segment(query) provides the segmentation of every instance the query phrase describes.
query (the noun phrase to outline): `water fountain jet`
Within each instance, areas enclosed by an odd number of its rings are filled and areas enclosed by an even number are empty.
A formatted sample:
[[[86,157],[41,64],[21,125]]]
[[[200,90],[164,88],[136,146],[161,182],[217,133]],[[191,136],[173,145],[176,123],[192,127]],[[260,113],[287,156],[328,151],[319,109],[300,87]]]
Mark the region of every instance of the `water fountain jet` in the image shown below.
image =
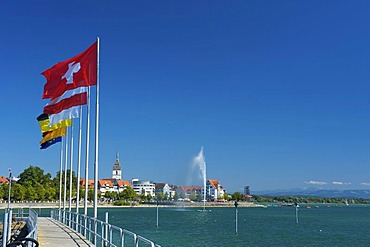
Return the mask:
[[[203,149],[203,145],[198,155],[193,159],[193,169],[198,168],[200,172],[199,174],[200,176],[203,180],[203,210],[205,211],[206,193],[206,163],[204,154]]]

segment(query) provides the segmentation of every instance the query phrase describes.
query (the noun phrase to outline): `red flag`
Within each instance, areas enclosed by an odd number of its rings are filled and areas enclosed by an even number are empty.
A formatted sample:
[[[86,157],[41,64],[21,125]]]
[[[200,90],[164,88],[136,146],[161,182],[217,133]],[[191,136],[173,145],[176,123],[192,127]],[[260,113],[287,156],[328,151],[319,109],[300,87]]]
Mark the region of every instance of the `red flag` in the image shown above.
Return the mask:
[[[44,113],[47,114],[55,114],[59,113],[64,110],[68,109],[75,106],[83,105],[87,104],[87,93],[88,87],[82,87],[71,90],[66,91],[60,96],[56,98],[51,100],[44,108]]]
[[[53,99],[63,94],[65,91],[84,86],[96,85],[97,57],[97,42],[96,42],[82,53],[63,62],[60,62],[48,69],[41,73],[46,77],[47,82],[44,86],[44,92],[41,98],[51,98]]]

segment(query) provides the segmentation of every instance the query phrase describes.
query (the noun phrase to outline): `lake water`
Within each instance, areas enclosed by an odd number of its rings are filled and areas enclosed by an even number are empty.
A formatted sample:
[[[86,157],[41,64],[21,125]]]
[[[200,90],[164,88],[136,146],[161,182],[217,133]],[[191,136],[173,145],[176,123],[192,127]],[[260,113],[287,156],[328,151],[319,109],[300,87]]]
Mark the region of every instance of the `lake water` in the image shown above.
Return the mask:
[[[109,212],[109,222],[113,224],[132,231],[153,241],[157,244],[163,246],[370,246],[370,207],[360,206],[335,206],[327,207],[321,204],[318,208],[314,206],[310,209],[303,207],[299,208],[298,215],[299,223],[296,225],[295,208],[291,207],[245,208],[238,208],[238,235],[235,234],[235,208],[207,208],[211,211],[201,212],[196,208],[159,208],[159,227],[156,226],[156,208],[114,208],[100,209],[99,218],[104,219],[104,212]]]
[[[235,208],[207,208],[207,212],[197,211],[202,208],[159,208],[159,225],[157,229],[156,207],[146,208],[141,207],[127,208],[98,208],[98,218],[104,221],[105,217],[105,212],[109,212],[109,223],[134,232],[162,246],[282,246],[370,246],[370,206],[357,205],[353,206],[332,205],[328,208],[325,204],[318,207],[312,205],[311,210],[301,206],[298,212],[299,223],[296,225],[295,211],[294,207],[238,208],[238,235],[235,234]],[[47,213],[51,210],[41,209],[41,214]],[[93,212],[89,208],[89,213]]]

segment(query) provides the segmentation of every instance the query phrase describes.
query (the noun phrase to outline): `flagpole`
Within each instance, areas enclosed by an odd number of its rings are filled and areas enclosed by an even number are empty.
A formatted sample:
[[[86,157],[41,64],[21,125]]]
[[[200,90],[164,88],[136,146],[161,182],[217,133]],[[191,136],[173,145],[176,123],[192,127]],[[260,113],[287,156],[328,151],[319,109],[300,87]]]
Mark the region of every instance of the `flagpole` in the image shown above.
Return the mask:
[[[59,178],[60,182],[59,187],[59,221],[61,221],[61,211],[62,195],[62,184],[63,162],[63,141],[61,141],[60,146],[60,167]]]
[[[65,218],[66,214],[65,209],[66,211],[66,201],[67,183],[67,170],[68,152],[68,131],[66,132],[65,141],[65,163],[64,168],[65,166],[64,175],[64,191],[63,208],[63,221],[65,224]]]
[[[98,36],[97,38],[97,64],[96,85],[96,110],[95,121],[96,119],[95,128],[95,150],[94,171],[94,218],[97,218],[97,214],[98,192],[98,146],[99,140],[98,142],[99,118],[99,52],[100,40]]]
[[[80,175],[81,164],[80,166],[81,160],[81,149],[82,143],[81,145],[82,139],[82,104],[80,107],[80,114],[79,129],[78,148],[78,152],[77,171],[77,175],[76,194],[76,213],[79,213],[79,209],[80,193],[79,194],[80,186],[80,181],[81,173]],[[78,216],[76,219],[76,228],[78,225]]]
[[[69,227],[71,223],[71,219],[72,201],[72,182],[73,160],[73,137],[74,133],[73,128],[73,118],[72,121],[70,131],[71,135],[70,140],[70,173],[69,190]]]
[[[90,91],[90,87],[88,87],[88,93],[87,112],[87,116],[86,139],[86,148],[85,167],[85,186],[84,205],[84,213],[87,217],[87,210],[88,190],[88,185],[89,163],[89,157],[90,133]]]

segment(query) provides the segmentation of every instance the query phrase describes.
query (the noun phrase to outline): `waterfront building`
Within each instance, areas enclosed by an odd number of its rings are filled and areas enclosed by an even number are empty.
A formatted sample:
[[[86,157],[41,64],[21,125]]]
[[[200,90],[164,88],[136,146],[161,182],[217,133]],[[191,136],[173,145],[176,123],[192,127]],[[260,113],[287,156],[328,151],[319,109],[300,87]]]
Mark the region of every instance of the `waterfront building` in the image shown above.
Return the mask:
[[[202,187],[200,186],[179,186],[178,188],[177,186],[176,193],[177,193],[179,197],[184,199],[187,198],[189,199],[192,194],[196,197],[197,197],[202,194],[201,189],[202,191]]]
[[[121,192],[126,188],[129,187],[131,187],[131,185],[129,181],[123,180],[116,180],[118,188],[118,191]]]
[[[206,185],[206,196],[207,200],[215,201],[216,200],[220,198],[223,199],[225,191],[223,187],[218,180],[213,180],[209,179],[211,180],[207,180]],[[204,193],[203,191],[202,189],[202,193]]]
[[[80,185],[82,189],[85,189],[86,180],[84,178],[80,178]],[[94,180],[88,180],[88,187],[89,191],[90,189],[94,189]]]
[[[166,183],[155,183],[155,195],[158,195],[159,192],[162,192],[164,196],[165,195],[167,194],[167,198],[169,199],[174,197],[176,192],[173,186]]]
[[[9,184],[9,182],[8,178],[4,176],[0,176],[0,185],[5,184]]]
[[[99,190],[102,194],[103,195],[108,191],[112,192],[119,193],[125,189],[126,187],[130,187],[131,186],[129,181],[114,179],[116,178],[106,178],[108,179],[104,179],[98,180],[98,188]]]
[[[114,182],[109,179],[101,179],[103,180],[98,180],[98,185],[99,191],[103,194],[101,195],[105,195],[105,193],[109,191],[112,192],[118,192],[117,186],[116,186],[112,183]]]
[[[155,184],[150,181],[140,181],[139,179],[135,178],[131,180],[131,185],[135,192],[140,195],[140,194],[144,194],[146,196],[150,195],[150,196],[154,197],[155,195]]]

